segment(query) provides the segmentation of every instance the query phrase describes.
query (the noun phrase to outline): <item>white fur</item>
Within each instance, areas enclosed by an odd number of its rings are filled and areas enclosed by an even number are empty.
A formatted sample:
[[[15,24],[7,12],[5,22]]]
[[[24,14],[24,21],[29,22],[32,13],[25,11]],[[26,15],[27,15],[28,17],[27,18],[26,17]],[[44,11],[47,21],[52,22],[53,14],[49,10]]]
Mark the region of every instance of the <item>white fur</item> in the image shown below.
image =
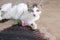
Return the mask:
[[[36,18],[32,19],[31,24],[34,24],[33,25],[35,30],[36,28],[37,30],[37,23],[36,25],[35,21],[39,20],[41,14],[41,10],[39,10],[39,8],[35,6],[33,9],[33,11],[35,12],[31,13],[35,15],[35,17]],[[38,10],[40,11],[37,11]],[[32,26],[32,25],[31,25],[31,26]]]
[[[8,19],[15,18],[15,16],[17,12],[17,5],[14,5],[8,12],[7,10],[7,14],[6,12],[2,17],[4,19]]]
[[[0,10],[0,20],[5,19],[1,15],[7,13],[11,9],[12,6],[12,3],[8,3],[1,6],[1,10]],[[2,12],[2,11],[4,11]],[[5,12],[3,13],[3,12]]]
[[[24,14],[22,13],[28,11],[28,7],[27,4],[23,3],[21,3],[17,5],[17,12],[15,16],[15,19],[19,19],[17,18],[21,17],[21,14]]]
[[[19,18],[23,13],[24,12],[28,11],[28,6],[26,4],[22,3],[21,3],[17,5],[15,5],[2,17],[8,19],[14,18],[12,19],[19,19]]]
[[[7,12],[5,11],[7,11],[12,7],[12,3],[8,3],[1,6],[1,11]]]
[[[16,20],[16,19],[25,20],[29,23],[27,24],[30,25],[32,27],[31,23],[32,25],[33,23],[34,29],[37,29],[37,23],[36,25],[35,21],[39,20],[41,12],[40,10],[38,13],[37,9],[38,11],[38,7],[35,6],[33,9],[33,12],[29,12],[28,9],[28,8],[27,4],[21,3],[17,5],[16,5],[9,9],[11,10],[7,11],[7,13],[5,13],[4,17],[3,15],[3,18],[10,19],[12,18]],[[34,17],[34,15],[35,15],[35,16]]]
[[[32,25],[31,24],[33,24],[34,27],[33,29],[37,29],[37,24],[35,22],[36,21],[39,20],[41,14],[41,11],[37,12],[38,9],[37,7],[34,7],[33,10],[34,12],[30,12],[30,13],[28,12],[26,12],[20,17],[21,20],[27,20],[29,25],[32,27]],[[33,15],[33,14],[35,14]],[[36,15],[34,16],[34,15]]]

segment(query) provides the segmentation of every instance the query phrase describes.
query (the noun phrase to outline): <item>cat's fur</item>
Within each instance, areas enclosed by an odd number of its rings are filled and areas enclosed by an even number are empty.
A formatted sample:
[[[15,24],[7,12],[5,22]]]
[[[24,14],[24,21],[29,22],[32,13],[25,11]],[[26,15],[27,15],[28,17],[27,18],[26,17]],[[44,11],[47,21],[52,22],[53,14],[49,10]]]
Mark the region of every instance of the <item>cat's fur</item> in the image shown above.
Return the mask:
[[[16,19],[25,20],[29,23],[27,24],[30,25],[33,29],[37,29],[37,23],[36,25],[35,21],[39,20],[41,12],[41,10],[39,10],[38,6],[37,8],[37,4],[33,4],[33,9],[32,7],[33,12],[29,12],[28,9],[28,8],[27,4],[23,3],[20,3],[20,4],[12,6],[12,3],[11,5],[9,4],[5,6],[5,8],[7,7],[8,8],[7,11],[5,11],[5,9],[3,9],[4,7],[3,8],[2,7],[3,11],[4,12],[7,12],[2,16],[2,19],[13,19],[18,20]],[[10,7],[7,6],[10,5]],[[33,26],[34,26],[34,27],[33,28]]]

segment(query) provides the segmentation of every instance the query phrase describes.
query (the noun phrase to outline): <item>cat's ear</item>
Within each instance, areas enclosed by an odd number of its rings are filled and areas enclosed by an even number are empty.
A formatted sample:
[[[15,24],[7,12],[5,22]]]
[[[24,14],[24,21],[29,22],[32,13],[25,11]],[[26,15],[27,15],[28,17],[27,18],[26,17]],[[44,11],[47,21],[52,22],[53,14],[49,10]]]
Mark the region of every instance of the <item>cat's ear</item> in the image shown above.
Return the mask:
[[[34,2],[33,7],[37,7],[39,6],[35,3]]]

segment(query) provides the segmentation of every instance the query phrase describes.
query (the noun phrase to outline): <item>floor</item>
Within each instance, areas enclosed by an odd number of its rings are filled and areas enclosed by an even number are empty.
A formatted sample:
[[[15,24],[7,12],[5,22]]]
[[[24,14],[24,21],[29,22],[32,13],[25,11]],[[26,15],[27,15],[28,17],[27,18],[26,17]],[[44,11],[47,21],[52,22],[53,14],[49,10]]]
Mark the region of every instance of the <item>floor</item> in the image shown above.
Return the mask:
[[[46,27],[48,31],[52,33],[54,35],[60,40],[59,37],[60,39],[60,0],[47,0],[43,2],[43,11],[42,9],[43,12],[41,16],[40,22],[39,23],[41,27]]]
[[[39,28],[44,27],[49,31],[47,32],[49,32],[53,35],[57,37],[58,40],[60,40],[59,37],[60,39],[60,0],[21,0],[23,1],[19,0],[15,1],[17,0],[0,0],[0,5],[4,4],[5,3],[10,3],[8,2],[16,3],[16,4],[20,2],[21,3],[22,2],[27,3],[31,5],[31,4],[36,3],[40,6],[42,3],[42,12],[40,20],[37,22],[39,27]],[[6,27],[5,26],[9,27],[7,25],[11,26],[9,25],[13,22],[9,21],[7,22],[2,24],[1,22],[0,25],[0,29],[2,29]],[[3,25],[4,27],[2,27]],[[9,23],[8,24],[8,22],[9,22]]]

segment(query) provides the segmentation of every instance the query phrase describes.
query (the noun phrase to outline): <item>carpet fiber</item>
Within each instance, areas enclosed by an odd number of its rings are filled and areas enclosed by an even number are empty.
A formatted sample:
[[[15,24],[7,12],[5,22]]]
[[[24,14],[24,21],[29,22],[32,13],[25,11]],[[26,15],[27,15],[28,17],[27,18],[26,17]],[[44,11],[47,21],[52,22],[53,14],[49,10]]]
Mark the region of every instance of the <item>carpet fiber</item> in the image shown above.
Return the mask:
[[[24,26],[18,25],[20,26],[16,25],[11,26],[10,28],[4,29],[4,30],[0,32],[0,40],[42,40],[44,39],[40,36],[40,32],[38,31],[34,31],[29,27],[31,26]]]

